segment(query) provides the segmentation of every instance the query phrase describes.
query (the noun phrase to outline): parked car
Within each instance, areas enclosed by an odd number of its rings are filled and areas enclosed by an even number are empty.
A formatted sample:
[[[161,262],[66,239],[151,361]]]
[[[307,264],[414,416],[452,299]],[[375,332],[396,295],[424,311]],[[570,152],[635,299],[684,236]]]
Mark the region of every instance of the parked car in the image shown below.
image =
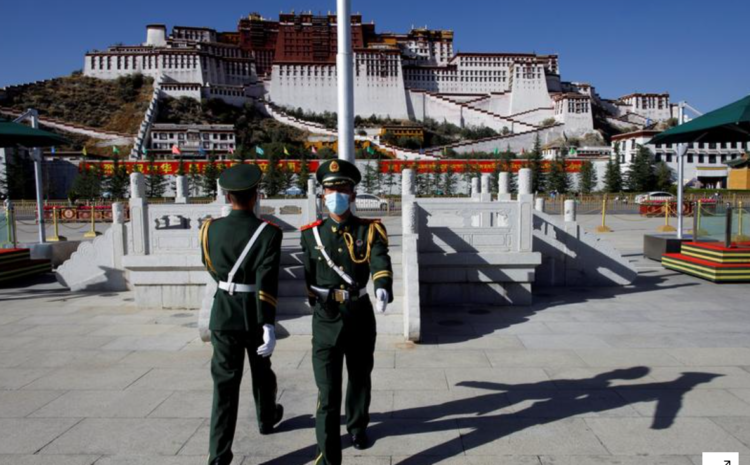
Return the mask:
[[[371,194],[363,193],[365,194],[358,194],[355,202],[357,210],[386,210],[388,207],[388,200],[380,198],[375,195]]]
[[[635,197],[636,204],[640,205],[646,202],[669,202],[675,200],[675,196],[668,192],[658,191],[650,192],[645,194],[641,194]]]
[[[288,196],[301,196],[305,193],[298,187],[294,186],[287,189],[283,192],[283,195]]]

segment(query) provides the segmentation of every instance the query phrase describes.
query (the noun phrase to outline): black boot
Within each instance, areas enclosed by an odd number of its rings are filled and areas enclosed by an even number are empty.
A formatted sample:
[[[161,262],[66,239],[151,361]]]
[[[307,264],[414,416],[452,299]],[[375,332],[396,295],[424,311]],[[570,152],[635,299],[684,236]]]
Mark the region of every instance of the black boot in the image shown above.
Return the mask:
[[[363,432],[351,434],[351,439],[353,447],[358,450],[363,450],[368,448],[370,444],[366,432]]]
[[[261,424],[259,430],[261,435],[267,435],[272,433],[275,425],[276,425],[282,420],[284,411],[282,404],[276,404],[275,416],[273,424]]]

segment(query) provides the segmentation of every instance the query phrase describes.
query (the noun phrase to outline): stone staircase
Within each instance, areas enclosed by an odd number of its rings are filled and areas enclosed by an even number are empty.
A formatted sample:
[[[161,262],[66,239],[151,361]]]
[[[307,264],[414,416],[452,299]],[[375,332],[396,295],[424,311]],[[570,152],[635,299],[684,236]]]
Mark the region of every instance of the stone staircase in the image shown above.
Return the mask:
[[[310,335],[312,330],[312,311],[308,303],[305,283],[299,232],[285,233],[282,245],[283,254],[281,264],[277,316],[277,322],[280,332],[297,335]],[[404,331],[403,322],[403,290],[401,240],[401,235],[394,236],[389,234],[390,244],[390,253],[393,265],[394,279],[394,301],[389,305],[385,314],[376,313],[377,328],[379,334],[395,335],[402,335]],[[374,305],[374,293],[372,287],[372,282],[368,282],[368,293]]]

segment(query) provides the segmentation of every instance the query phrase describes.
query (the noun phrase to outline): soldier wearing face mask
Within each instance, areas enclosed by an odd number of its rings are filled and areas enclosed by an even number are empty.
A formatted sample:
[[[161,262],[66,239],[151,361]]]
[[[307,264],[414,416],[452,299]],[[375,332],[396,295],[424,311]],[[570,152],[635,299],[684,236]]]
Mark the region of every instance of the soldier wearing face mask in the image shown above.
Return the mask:
[[[354,449],[364,449],[369,446],[366,430],[369,422],[369,409],[371,397],[371,378],[376,337],[376,326],[372,303],[366,289],[367,282],[372,277],[376,310],[382,313],[393,299],[392,285],[393,277],[386,230],[379,220],[362,219],[352,214],[351,207],[356,197],[355,187],[361,181],[361,174],[355,165],[343,160],[333,160],[322,163],[316,173],[317,180],[324,187],[325,203],[329,211],[328,218],[303,227],[301,238],[308,295],[313,309],[313,341],[312,359],[315,378],[319,393],[316,415],[316,433],[318,448],[315,465],[340,465],[342,460],[340,433],[340,409],[342,397],[342,369],[346,360],[348,379],[345,405],[346,409],[346,424]]]

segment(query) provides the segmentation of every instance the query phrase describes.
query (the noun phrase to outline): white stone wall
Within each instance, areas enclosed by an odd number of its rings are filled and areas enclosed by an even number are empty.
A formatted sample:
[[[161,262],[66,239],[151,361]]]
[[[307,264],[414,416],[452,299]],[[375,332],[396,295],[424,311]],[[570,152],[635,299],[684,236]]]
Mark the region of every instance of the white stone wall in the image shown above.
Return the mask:
[[[279,105],[297,108],[316,113],[337,111],[337,74],[335,65],[297,65],[275,64],[272,71],[269,96],[270,100]],[[357,115],[367,117],[374,115],[408,120],[409,115],[400,63],[398,59],[398,66],[393,66],[389,63],[384,66],[389,66],[391,75],[383,77],[375,75],[372,71],[368,71],[368,65],[362,62],[355,68],[354,89],[355,110]]]
[[[515,114],[540,108],[548,108],[553,106],[547,86],[544,66],[541,64],[521,64],[513,67],[511,86],[510,113]]]

